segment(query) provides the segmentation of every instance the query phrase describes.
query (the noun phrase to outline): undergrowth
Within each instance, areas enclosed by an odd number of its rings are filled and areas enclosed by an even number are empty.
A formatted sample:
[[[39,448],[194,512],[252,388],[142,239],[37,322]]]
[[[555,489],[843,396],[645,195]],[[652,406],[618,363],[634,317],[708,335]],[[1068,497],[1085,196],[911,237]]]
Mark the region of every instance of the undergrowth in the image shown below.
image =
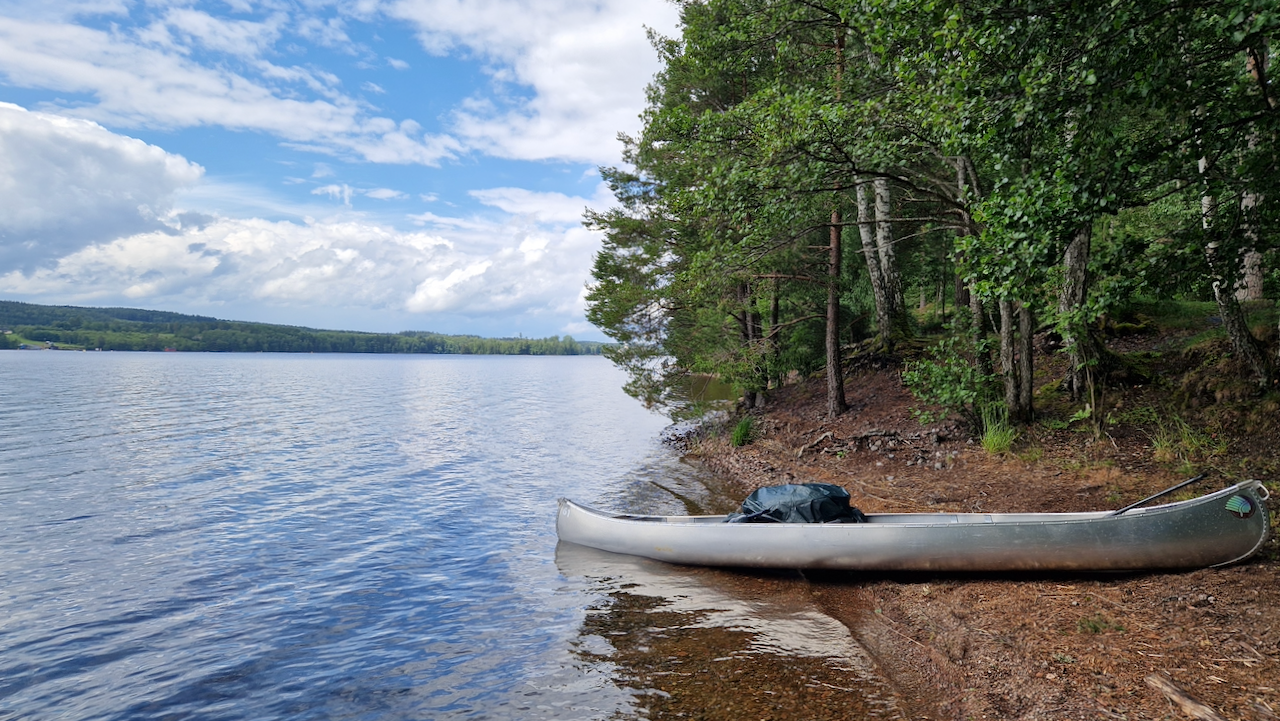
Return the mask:
[[[984,404],[981,409],[982,430],[981,445],[989,454],[1000,455],[1008,453],[1017,437],[1018,432],[1009,421],[1007,410],[1002,406],[995,404]]]
[[[1194,428],[1179,416],[1171,415],[1157,419],[1155,431],[1148,433],[1152,446],[1153,460],[1162,463],[1180,463],[1185,467],[1190,467],[1194,463],[1207,461],[1223,454],[1227,449],[1227,442],[1213,434]]]

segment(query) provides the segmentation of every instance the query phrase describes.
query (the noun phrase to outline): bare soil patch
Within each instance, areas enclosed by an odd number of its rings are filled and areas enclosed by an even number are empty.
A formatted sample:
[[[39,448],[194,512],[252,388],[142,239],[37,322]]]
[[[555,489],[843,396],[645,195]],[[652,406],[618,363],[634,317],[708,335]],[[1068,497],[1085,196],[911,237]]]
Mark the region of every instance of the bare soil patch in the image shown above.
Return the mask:
[[[846,624],[905,696],[916,700],[923,719],[1187,719],[1185,712],[1144,679],[1158,674],[1227,719],[1280,720],[1280,547],[1274,537],[1260,553],[1240,565],[1184,573],[1032,576],[809,574],[812,593],[825,611]],[[922,426],[910,411],[917,403],[900,383],[900,365],[889,358],[865,363],[846,380],[850,412],[832,421],[825,418],[825,385],[817,379],[779,389],[764,412],[754,411],[758,437],[749,445],[733,448],[726,433],[704,439],[689,454],[727,477],[745,495],[757,486],[791,482],[830,482],[847,488],[863,511],[1041,512],[1115,509],[1161,490],[1201,469],[1212,475],[1184,498],[1245,478],[1258,478],[1280,493],[1280,413],[1265,400],[1223,381],[1232,370],[1209,349],[1198,355],[1173,353],[1143,373],[1146,382],[1108,391],[1109,420],[1100,439],[1067,420],[1056,395],[1053,361],[1044,364],[1038,402],[1047,417],[1023,431],[1011,454],[992,457],[954,421]]]

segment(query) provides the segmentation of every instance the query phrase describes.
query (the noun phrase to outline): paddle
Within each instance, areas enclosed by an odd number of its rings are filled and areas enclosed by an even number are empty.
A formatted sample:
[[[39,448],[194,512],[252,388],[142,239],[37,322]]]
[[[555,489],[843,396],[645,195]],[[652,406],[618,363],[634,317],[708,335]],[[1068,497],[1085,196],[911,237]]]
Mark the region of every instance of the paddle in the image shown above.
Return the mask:
[[[1137,507],[1185,487],[1206,478],[1208,474],[1201,474],[1157,493],[1113,512],[1108,516],[1117,516]]]

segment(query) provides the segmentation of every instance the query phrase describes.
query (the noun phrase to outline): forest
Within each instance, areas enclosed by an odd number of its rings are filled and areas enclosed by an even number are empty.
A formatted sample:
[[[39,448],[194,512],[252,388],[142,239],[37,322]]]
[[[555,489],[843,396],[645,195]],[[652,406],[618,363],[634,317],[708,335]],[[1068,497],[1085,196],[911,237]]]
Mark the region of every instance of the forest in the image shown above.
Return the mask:
[[[825,373],[827,416],[845,413],[845,373],[857,358],[900,356],[904,347],[920,350],[901,375],[915,395],[981,425],[984,417],[1025,424],[1035,416],[1036,344],[1061,360],[1060,386],[1088,417],[1120,360],[1101,341],[1101,334],[1141,308],[1196,301],[1210,309],[1239,376],[1259,395],[1276,392],[1280,366],[1274,298],[1280,291],[1276,141],[1280,118],[1271,78],[1280,10],[1275,0],[1120,0],[960,2],[925,0],[689,0],[681,3],[680,37],[651,36],[664,64],[650,87],[641,132],[625,136],[625,164],[602,169],[619,207],[586,215],[606,240],[595,260],[587,317],[618,343],[604,352],[629,373],[628,393],[678,415],[689,375],[710,374],[741,389],[744,407],[760,406],[787,378]]]
[[[237,321],[159,311],[119,308],[92,308],[40,305],[0,300],[0,332],[0,348],[17,348],[23,344],[49,347],[127,351],[204,351],[229,352],[490,354],[503,355],[584,355],[601,353],[602,343],[575,341],[572,337],[526,338],[491,338],[412,331],[390,334],[337,331]]]

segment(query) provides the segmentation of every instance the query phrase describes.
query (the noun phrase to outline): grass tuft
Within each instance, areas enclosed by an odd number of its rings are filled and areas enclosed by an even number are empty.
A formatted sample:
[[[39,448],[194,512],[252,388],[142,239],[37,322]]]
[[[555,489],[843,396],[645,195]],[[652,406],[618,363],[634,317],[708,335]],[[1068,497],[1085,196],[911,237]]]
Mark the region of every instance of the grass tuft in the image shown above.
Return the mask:
[[[1081,633],[1096,634],[1108,631],[1125,632],[1124,626],[1116,622],[1108,620],[1100,614],[1094,616],[1082,618],[1077,621],[1077,631]]]
[[[1228,449],[1225,441],[1203,431],[1193,428],[1179,416],[1173,415],[1167,420],[1160,420],[1154,433],[1150,435],[1154,461],[1162,463],[1170,463],[1179,462],[1188,467],[1195,462],[1208,460],[1224,453]]]
[[[749,443],[754,439],[755,431],[752,416],[745,416],[738,422],[733,431],[731,439],[733,447],[740,447]]]
[[[996,404],[989,404],[982,407],[981,412],[983,431],[981,441],[982,447],[989,453],[995,455],[1001,455],[1009,452],[1018,433],[1009,421],[1006,409]]]

